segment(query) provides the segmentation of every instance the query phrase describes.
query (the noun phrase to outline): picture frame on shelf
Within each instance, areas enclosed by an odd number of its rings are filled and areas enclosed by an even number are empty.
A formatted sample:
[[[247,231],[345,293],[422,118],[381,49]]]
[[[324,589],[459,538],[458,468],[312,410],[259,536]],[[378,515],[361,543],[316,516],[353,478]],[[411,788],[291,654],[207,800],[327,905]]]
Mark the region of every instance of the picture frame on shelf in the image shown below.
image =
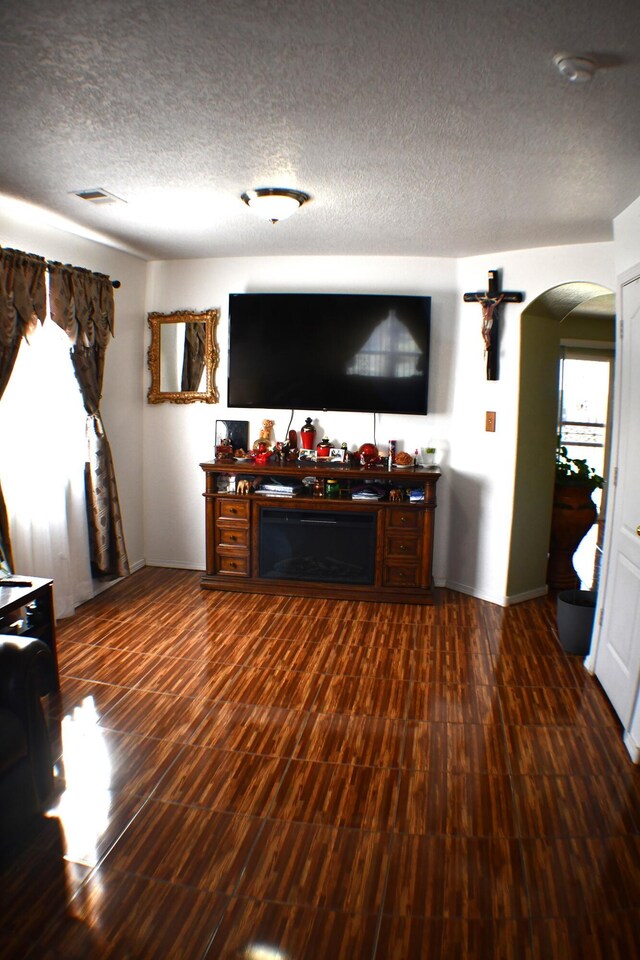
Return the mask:
[[[221,419],[216,421],[215,430],[215,447],[218,448],[224,439],[230,439],[233,450],[249,450],[249,421],[237,420],[225,420]]]

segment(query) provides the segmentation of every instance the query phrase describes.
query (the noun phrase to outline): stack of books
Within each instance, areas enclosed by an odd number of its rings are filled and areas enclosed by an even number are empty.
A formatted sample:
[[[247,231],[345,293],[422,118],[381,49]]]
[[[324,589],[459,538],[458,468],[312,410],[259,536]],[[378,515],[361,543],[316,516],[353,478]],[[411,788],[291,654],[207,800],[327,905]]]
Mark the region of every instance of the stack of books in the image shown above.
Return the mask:
[[[302,484],[297,482],[279,482],[275,480],[266,480],[256,488],[256,492],[262,495],[271,496],[291,497],[299,494],[303,492],[304,488]]]

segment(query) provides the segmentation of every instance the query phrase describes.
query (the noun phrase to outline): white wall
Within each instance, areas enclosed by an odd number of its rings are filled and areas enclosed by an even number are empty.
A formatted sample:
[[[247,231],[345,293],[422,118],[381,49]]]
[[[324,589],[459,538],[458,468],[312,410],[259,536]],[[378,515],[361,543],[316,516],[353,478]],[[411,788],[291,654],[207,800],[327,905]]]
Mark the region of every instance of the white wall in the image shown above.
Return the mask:
[[[451,414],[451,454],[450,458],[451,514],[448,519],[452,547],[449,558],[448,581],[453,588],[502,604],[522,598],[510,598],[506,592],[512,520],[518,409],[521,312],[541,293],[562,283],[580,280],[597,282],[614,289],[613,243],[600,243],[494,253],[458,261],[456,302],[458,317],[458,340],[454,398]],[[500,269],[503,288],[524,293],[523,304],[506,304],[501,309],[500,369],[498,382],[485,379],[480,306],[463,303],[462,293],[486,289],[488,270]],[[485,433],[485,411],[496,411],[496,433]]]
[[[241,258],[192,261],[156,262],[150,265],[148,311],[221,308],[222,316],[218,337],[222,360],[217,379],[221,395],[220,405],[146,406],[144,417],[145,457],[145,543],[148,562],[204,568],[203,477],[197,464],[212,457],[216,418],[250,419],[250,437],[255,440],[263,417],[275,418],[275,436],[284,437],[290,412],[229,410],[226,405],[228,294],[234,292],[303,290],[307,291],[390,292],[432,295],[432,338],[429,409],[427,417],[379,417],[376,434],[381,447],[392,437],[411,450],[434,443],[439,451],[444,474],[438,485],[434,571],[435,581],[498,603],[505,603],[515,469],[521,309],[548,288],[574,280],[588,280],[614,287],[613,243],[499,253],[464,259],[357,257]],[[479,306],[462,303],[462,293],[486,288],[488,269],[502,268],[505,287],[526,293],[524,304],[503,307],[500,381],[486,382]],[[307,415],[317,417],[320,428],[338,443],[345,439],[352,449],[374,436],[372,415],[298,410],[292,425],[299,429]],[[497,411],[497,431],[491,435],[484,431],[486,410]]]
[[[114,460],[129,560],[132,566],[142,563],[145,557],[142,520],[143,474],[142,443],[142,423],[144,368],[143,345],[147,264],[139,258],[47,224],[26,206],[23,212],[16,202],[6,206],[0,200],[0,246],[10,247],[103,273],[121,281],[122,287],[115,291],[115,337],[110,344],[107,352],[101,409]]]
[[[616,275],[620,276],[640,262],[640,196],[614,220],[614,234]]]
[[[215,406],[200,404],[184,406],[165,404],[146,407],[144,421],[145,451],[145,539],[148,562],[204,568],[204,477],[198,463],[213,458],[216,418],[249,419],[251,441],[256,439],[263,418],[275,419],[275,439],[284,439],[290,416],[290,410],[247,411],[226,406],[228,326],[228,297],[230,292],[273,291],[324,291],[420,294],[432,296],[432,341],[428,417],[379,416],[376,423],[376,438],[382,449],[391,438],[412,452],[448,435],[455,364],[455,262],[447,259],[399,258],[298,257],[294,258],[242,258],[189,261],[156,262],[150,265],[148,311],[169,312],[179,309],[201,310],[218,307],[222,310],[218,337],[222,359],[217,378],[222,402]],[[352,450],[374,437],[373,415],[297,410],[292,426],[299,430],[308,415],[318,420],[318,428],[339,445],[344,439]],[[436,546],[435,573],[438,578],[446,577],[446,538],[444,525]],[[444,478],[439,485],[439,503],[446,508],[448,492]]]

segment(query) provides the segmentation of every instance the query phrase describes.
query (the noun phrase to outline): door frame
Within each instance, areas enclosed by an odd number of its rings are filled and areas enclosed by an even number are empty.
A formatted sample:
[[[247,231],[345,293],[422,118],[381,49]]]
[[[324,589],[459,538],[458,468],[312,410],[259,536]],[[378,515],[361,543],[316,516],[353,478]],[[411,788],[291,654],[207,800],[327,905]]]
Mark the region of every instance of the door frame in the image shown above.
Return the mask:
[[[611,476],[608,493],[608,510],[603,549],[603,558],[600,585],[598,592],[591,648],[584,662],[586,668],[593,676],[600,646],[605,640],[603,633],[604,612],[606,600],[612,594],[613,582],[613,569],[612,542],[617,524],[616,511],[618,500],[617,467],[621,445],[623,369],[626,365],[623,357],[624,341],[624,322],[629,320],[622,315],[622,289],[628,284],[640,279],[640,262],[636,265],[619,275],[616,284],[616,362],[614,366],[614,396]],[[629,725],[629,729],[624,731],[624,741],[634,762],[640,762],[640,746],[630,734],[629,730],[635,728],[635,719],[632,714]],[[628,420],[632,411],[625,411],[624,426],[628,430]],[[636,704],[635,713],[639,710]]]

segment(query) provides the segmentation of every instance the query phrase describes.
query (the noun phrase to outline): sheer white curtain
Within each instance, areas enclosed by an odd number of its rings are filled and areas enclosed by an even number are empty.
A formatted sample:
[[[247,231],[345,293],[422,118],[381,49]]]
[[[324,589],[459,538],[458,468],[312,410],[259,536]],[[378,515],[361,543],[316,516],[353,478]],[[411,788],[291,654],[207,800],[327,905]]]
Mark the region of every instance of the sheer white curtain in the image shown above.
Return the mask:
[[[77,605],[93,595],[85,501],[84,475],[87,447],[85,432],[86,415],[70,359],[68,336],[48,317],[21,346],[11,378],[0,403],[0,476],[8,510],[16,573],[53,578],[57,617],[71,616]]]

